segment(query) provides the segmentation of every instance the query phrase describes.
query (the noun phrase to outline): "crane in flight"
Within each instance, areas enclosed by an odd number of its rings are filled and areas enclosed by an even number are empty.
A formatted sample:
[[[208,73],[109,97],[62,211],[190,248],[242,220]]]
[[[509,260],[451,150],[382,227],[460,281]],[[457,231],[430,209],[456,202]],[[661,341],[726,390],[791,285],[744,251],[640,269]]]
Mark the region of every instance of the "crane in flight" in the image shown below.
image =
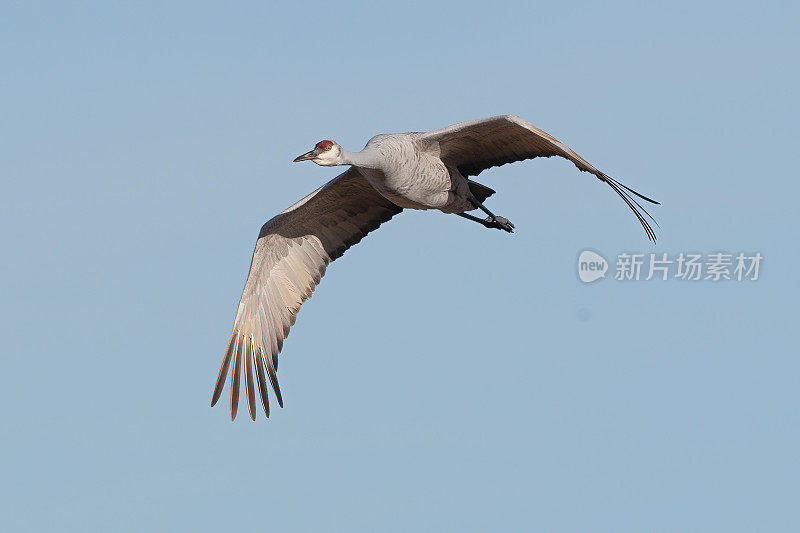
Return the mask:
[[[219,400],[232,362],[230,389],[230,412],[232,421],[237,415],[242,364],[249,416],[255,421],[257,408],[255,390],[257,386],[264,413],[269,417],[268,379],[281,408],[283,402],[277,378],[278,355],[303,302],[311,296],[329,264],[373,230],[405,209],[437,209],[445,213],[452,213],[491,228],[513,233],[514,226],[510,221],[491,212],[483,204],[495,191],[470,179],[489,168],[532,158],[558,156],[568,159],[580,170],[590,173],[610,186],[632,210],[650,240],[655,242],[656,236],[646,217],[653,219],[637,199],[658,204],[599,171],[566,145],[517,116],[505,115],[465,122],[427,133],[384,134],[373,137],[360,152],[349,152],[331,140],[319,141],[312,150],[297,157],[295,162],[308,160],[322,166],[347,165],[348,169],[264,224],[257,240],[250,267],[212,397],[212,407]],[[467,212],[481,210],[487,216],[483,219]]]

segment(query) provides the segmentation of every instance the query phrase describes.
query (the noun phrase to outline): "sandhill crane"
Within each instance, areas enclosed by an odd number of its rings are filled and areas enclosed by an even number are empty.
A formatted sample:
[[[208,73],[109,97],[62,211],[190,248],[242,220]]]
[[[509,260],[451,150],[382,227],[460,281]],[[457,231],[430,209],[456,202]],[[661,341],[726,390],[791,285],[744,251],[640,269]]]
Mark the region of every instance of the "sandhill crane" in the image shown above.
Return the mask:
[[[328,140],[319,141],[312,150],[297,157],[294,162],[308,160],[323,166],[350,165],[349,169],[267,222],[261,229],[211,401],[212,407],[219,400],[232,359],[230,414],[234,421],[238,408],[241,365],[244,360],[244,379],[250,418],[256,419],[256,384],[265,414],[269,418],[268,378],[280,407],[283,403],[277,379],[278,355],[303,302],[311,296],[330,262],[341,256],[347,249],[404,209],[436,209],[475,221],[487,227],[513,232],[513,223],[490,212],[482,203],[496,191],[468,179],[491,167],[538,157],[560,156],[569,160],[582,171],[589,172],[610,186],[634,212],[650,240],[655,241],[655,234],[644,215],[652,218],[633,196],[652,203],[658,203],[621,184],[595,168],[564,144],[517,116],[506,115],[465,122],[427,133],[384,134],[372,137],[361,152],[348,152],[335,142]],[[481,209],[488,216],[482,219],[466,212]]]

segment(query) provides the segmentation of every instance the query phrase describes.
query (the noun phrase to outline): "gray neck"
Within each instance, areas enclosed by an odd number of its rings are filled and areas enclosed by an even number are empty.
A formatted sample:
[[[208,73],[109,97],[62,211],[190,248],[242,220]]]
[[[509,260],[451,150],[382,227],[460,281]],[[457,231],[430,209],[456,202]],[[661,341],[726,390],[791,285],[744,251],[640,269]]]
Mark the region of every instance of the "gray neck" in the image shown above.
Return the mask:
[[[374,150],[365,149],[359,152],[349,152],[341,148],[340,158],[343,164],[356,166],[357,167],[373,169],[380,169],[380,159]]]

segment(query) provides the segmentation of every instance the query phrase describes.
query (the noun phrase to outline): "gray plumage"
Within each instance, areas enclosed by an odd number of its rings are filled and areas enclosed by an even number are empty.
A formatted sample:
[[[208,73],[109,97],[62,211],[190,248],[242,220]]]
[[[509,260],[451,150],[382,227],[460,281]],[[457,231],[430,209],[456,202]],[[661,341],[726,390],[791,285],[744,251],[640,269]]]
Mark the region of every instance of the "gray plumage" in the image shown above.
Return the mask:
[[[633,195],[650,202],[657,203],[624,186],[596,169],[564,144],[518,117],[507,115],[466,122],[428,133],[385,134],[372,137],[361,152],[349,153],[333,141],[322,141],[311,151],[298,157],[294,161],[311,160],[322,166],[350,165],[349,169],[267,222],[261,229],[213,394],[212,406],[219,400],[232,361],[230,413],[232,421],[237,413],[242,362],[249,417],[256,418],[256,387],[265,413],[269,416],[268,380],[279,404],[283,404],[277,377],[278,355],[303,302],[310,297],[329,264],[369,233],[405,209],[436,209],[474,220],[488,227],[513,231],[513,224],[493,214],[482,204],[495,191],[468,179],[491,167],[537,157],[561,156],[607,183],[630,207],[643,227],[649,239],[655,242],[655,234],[644,216],[650,216]],[[482,220],[466,213],[478,208],[490,215]]]

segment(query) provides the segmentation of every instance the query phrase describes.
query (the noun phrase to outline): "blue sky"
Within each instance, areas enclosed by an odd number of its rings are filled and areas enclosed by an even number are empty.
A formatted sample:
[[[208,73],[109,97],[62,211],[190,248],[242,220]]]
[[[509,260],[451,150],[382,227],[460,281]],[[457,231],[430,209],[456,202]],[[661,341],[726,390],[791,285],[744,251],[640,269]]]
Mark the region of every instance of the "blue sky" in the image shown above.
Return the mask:
[[[14,531],[214,531],[255,527],[286,531],[798,531],[800,460],[797,325],[796,145],[798,137],[797,4],[765,2],[577,3],[483,2],[307,3],[277,6],[264,3],[6,3],[0,10],[0,94],[2,98],[0,213],[4,404],[2,516]],[[335,175],[336,170],[289,162],[324,137],[357,151],[375,133],[434,129],[464,120],[504,113],[516,113],[562,140],[603,171],[658,200],[659,242],[653,247],[614,192],[563,160],[532,161],[485,172],[480,180],[498,191],[487,206],[517,224],[514,236],[484,229],[458,217],[431,212],[405,213],[338,259],[302,312],[284,348],[280,377],[286,408],[254,423],[208,405],[257,232],[263,222]],[[759,252],[765,257],[757,282],[578,282],[575,259],[587,247],[613,260],[618,253]]]

